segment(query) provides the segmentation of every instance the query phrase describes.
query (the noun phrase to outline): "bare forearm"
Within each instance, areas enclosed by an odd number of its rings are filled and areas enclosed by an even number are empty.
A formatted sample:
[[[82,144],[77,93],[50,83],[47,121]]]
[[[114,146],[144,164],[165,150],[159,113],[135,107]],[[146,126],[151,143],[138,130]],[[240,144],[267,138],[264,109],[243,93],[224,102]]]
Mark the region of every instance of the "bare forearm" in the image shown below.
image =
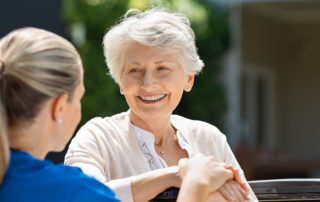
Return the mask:
[[[133,177],[132,181],[131,182],[131,188],[133,196],[134,201],[137,202],[144,202],[150,200],[160,193],[166,189],[170,187],[177,186],[179,185],[179,176],[177,175],[178,171],[178,167],[174,166],[175,167],[170,167],[162,169],[155,170]]]

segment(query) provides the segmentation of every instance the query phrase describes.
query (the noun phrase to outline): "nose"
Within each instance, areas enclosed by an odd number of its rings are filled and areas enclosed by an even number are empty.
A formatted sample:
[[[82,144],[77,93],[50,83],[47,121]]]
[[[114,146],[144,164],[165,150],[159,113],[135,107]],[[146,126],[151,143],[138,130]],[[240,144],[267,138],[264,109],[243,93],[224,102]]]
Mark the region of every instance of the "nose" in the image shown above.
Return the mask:
[[[142,88],[148,89],[153,87],[154,84],[156,79],[155,78],[153,74],[151,74],[153,73],[149,71],[145,71],[144,76],[143,74],[142,85],[141,83]]]

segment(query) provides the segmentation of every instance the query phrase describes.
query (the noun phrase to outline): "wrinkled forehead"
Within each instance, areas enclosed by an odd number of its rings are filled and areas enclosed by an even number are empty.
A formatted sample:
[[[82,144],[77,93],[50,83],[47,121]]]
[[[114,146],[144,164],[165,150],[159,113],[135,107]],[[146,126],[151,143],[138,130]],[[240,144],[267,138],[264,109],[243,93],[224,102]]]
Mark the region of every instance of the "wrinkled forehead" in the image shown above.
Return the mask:
[[[147,61],[148,60],[152,60],[152,61],[157,63],[164,62],[169,62],[174,63],[178,62],[178,52],[171,51],[167,51],[157,47],[148,46],[135,42],[131,42],[133,43],[128,44],[126,48],[124,50],[123,55],[124,65],[135,63],[137,63],[141,60]]]

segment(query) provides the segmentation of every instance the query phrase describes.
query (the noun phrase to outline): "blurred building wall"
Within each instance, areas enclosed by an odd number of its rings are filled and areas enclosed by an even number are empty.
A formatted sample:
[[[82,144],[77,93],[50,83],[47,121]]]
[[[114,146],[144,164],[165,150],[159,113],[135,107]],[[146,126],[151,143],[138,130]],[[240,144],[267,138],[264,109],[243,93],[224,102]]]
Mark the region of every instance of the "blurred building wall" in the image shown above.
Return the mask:
[[[238,19],[230,21],[231,30],[237,30],[232,35],[232,43],[236,44],[231,46],[233,53],[226,56],[226,69],[234,69],[233,74],[228,71],[224,71],[226,81],[233,81],[225,84],[228,89],[238,90],[240,94],[228,93],[229,103],[238,102],[236,112],[229,110],[227,117],[237,115],[238,124],[229,123],[228,127],[230,132],[229,137],[230,141],[236,140],[233,145],[240,162],[249,172],[249,178],[301,177],[317,177],[320,169],[320,123],[319,119],[320,109],[320,31],[320,1],[310,0],[260,1],[239,1],[229,7],[231,17],[237,12]],[[238,55],[236,62],[234,55]]]

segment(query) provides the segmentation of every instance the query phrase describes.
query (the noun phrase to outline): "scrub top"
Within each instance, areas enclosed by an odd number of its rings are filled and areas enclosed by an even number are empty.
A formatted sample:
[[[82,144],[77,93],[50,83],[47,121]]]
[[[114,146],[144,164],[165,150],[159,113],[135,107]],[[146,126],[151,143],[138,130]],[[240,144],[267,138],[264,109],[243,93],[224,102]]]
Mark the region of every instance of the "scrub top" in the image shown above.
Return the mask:
[[[93,178],[86,175],[78,168],[66,166],[62,164],[56,165],[47,160],[40,160],[25,152],[16,150],[11,150],[10,155],[10,162],[2,183],[0,189],[0,202],[15,202],[19,201],[28,202],[51,202],[74,201],[80,202],[89,201],[93,201],[97,202],[101,201],[108,202],[119,202],[119,200],[115,198],[114,192],[109,188]]]

